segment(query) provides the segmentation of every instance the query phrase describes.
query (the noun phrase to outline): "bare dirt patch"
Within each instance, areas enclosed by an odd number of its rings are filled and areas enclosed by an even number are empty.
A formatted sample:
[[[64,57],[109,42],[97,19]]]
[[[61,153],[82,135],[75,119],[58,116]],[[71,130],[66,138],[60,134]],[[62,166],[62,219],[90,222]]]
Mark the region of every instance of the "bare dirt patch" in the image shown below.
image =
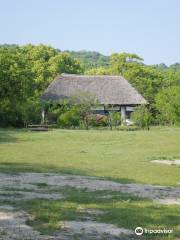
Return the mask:
[[[171,165],[180,165],[180,160],[154,160],[150,162],[160,164]]]
[[[130,235],[133,235],[133,231],[127,229],[121,228],[119,228],[111,224],[99,223],[92,221],[88,221],[84,222],[80,221],[65,221],[60,223],[62,227],[61,232],[57,231],[56,234],[60,234],[62,240],[63,239],[72,239],[71,236],[75,236],[80,237],[76,239],[80,239],[82,240],[87,239],[109,239],[113,240],[118,239],[131,239],[126,237]],[[67,232],[70,233],[69,238],[65,238],[67,237]]]
[[[138,184],[123,184],[94,177],[79,176],[73,175],[62,175],[50,173],[30,173],[6,174],[0,173],[0,200],[7,200],[18,201],[41,198],[42,199],[59,199],[64,198],[63,194],[59,193],[65,187],[73,187],[79,189],[84,189],[89,191],[106,190],[132,194],[139,197],[151,199],[161,204],[180,204],[180,187],[169,187]],[[72,240],[77,239],[81,240],[104,239],[118,240],[135,239],[132,234],[132,231],[127,229],[117,227],[111,224],[108,224],[96,222],[98,216],[105,213],[101,210],[92,208],[86,209],[78,209],[80,213],[84,214],[85,216],[82,221],[68,221],[60,222],[59,225],[61,229],[55,232],[54,236],[42,235],[26,224],[26,222],[30,217],[26,212],[17,210],[8,205],[0,206],[0,240],[17,240],[21,239],[32,240],[46,240],[50,239],[57,240]],[[105,198],[111,198],[111,194],[109,192],[101,197]]]
[[[32,229],[32,227],[31,227],[26,224],[26,220],[28,219],[28,214],[23,211],[15,211],[13,207],[9,206],[5,205],[7,206],[1,206],[0,211],[0,240],[18,240],[22,239],[31,240],[46,240],[50,239],[49,236],[44,236],[40,235],[40,233]]]
[[[61,195],[63,194],[55,193],[50,193],[52,194],[46,193],[33,192],[21,191],[4,191],[0,190],[0,199],[3,200],[9,200],[18,201],[27,200],[38,199],[42,199],[55,200],[62,199],[65,198]]]
[[[0,240],[59,240],[72,240],[77,239],[81,240],[104,239],[109,239],[113,240],[118,239],[127,239],[122,236],[132,235],[133,231],[122,228],[119,228],[111,224],[99,223],[92,221],[76,222],[78,221],[65,221],[60,223],[61,230],[55,232],[54,236],[42,235],[37,231],[36,231],[31,227],[26,224],[27,219],[31,217],[26,212],[22,211],[16,211],[13,207],[6,205],[0,207]]]
[[[112,181],[105,180],[94,177],[90,177],[73,175],[62,175],[50,173],[51,174],[43,173],[28,173],[10,174],[6,174],[0,173],[0,200],[3,199],[4,200],[9,198],[8,191],[4,196],[3,192],[5,188],[9,188],[13,192],[13,188],[18,198],[18,190],[20,195],[24,193],[24,198],[28,198],[34,195],[34,198],[38,198],[39,193],[39,198],[52,199],[60,198],[64,197],[61,194],[53,193],[53,189],[60,189],[67,186],[72,187],[79,189],[85,189],[89,191],[104,190],[115,191],[124,193],[128,193],[142,198],[147,198],[153,200],[157,202],[162,203],[162,199],[165,204],[179,204],[180,198],[180,187],[173,187],[157,186],[145,184],[124,184]],[[39,187],[42,185],[48,186],[43,188]],[[51,189],[51,193],[47,192]],[[27,193],[30,191],[32,193]]]

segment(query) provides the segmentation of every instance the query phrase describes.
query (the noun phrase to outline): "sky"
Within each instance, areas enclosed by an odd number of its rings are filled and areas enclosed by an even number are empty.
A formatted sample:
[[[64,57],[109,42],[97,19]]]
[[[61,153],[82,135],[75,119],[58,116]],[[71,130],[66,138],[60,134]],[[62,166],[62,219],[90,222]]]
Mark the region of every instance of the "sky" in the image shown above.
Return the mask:
[[[6,43],[11,44],[13,43],[23,45],[30,43],[35,44],[43,43],[64,50],[84,50],[97,51],[105,55],[109,55],[115,52],[124,52],[135,53],[141,56],[146,64],[155,64],[164,63],[169,65],[180,61],[180,0],[0,0],[0,44]]]

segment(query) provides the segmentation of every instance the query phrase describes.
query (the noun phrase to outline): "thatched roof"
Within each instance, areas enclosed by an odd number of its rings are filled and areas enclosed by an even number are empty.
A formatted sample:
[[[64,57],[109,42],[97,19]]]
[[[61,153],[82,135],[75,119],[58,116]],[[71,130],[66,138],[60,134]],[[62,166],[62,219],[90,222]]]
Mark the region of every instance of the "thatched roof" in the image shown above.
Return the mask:
[[[58,100],[66,98],[78,94],[78,92],[86,92],[92,94],[96,96],[100,104],[129,105],[145,104],[147,102],[127,80],[121,76],[109,76],[105,75],[101,76],[82,75],[68,74],[62,74],[55,78],[53,82],[49,86],[40,99],[45,100]]]

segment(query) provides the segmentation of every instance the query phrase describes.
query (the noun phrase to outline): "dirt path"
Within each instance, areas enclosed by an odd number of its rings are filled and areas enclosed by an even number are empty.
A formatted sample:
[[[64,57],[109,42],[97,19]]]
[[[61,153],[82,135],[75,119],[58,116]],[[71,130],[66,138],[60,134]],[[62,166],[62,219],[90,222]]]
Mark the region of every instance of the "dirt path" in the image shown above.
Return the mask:
[[[50,173],[30,173],[6,174],[0,173],[0,200],[9,200],[18,201],[41,198],[42,199],[61,199],[66,197],[56,191],[61,189],[67,186],[91,191],[102,190],[106,190],[127,193],[144,198],[149,198],[161,204],[180,204],[180,187],[170,187],[136,184],[123,184],[116,182],[101,179],[93,177],[70,175],[62,175]],[[93,209],[86,209],[87,213],[87,218],[82,221],[68,221],[60,222],[61,230],[56,231],[53,236],[42,235],[26,224],[27,219],[30,217],[26,212],[16,209],[11,206],[0,206],[0,240],[17,240],[21,239],[32,240],[72,240],[76,239],[83,240],[98,240],[106,239],[117,240],[136,239],[132,230],[117,227],[111,224],[100,223],[96,222],[96,216],[103,213],[102,211]],[[107,198],[113,197],[109,193],[100,197]]]
[[[28,219],[28,214],[23,211],[15,211],[13,207],[5,205],[0,207],[0,240],[18,240],[22,239],[31,240],[42,240],[49,239],[45,237],[47,236],[41,236],[39,232],[33,230],[32,227],[31,227],[26,224],[26,220]]]
[[[0,173],[0,199],[4,200],[14,198],[15,200],[22,199],[38,198],[53,199],[59,199],[64,198],[62,194],[53,193],[53,189],[59,189],[66,186],[72,187],[80,189],[85,189],[90,191],[103,190],[115,191],[119,192],[128,193],[139,197],[146,198],[150,199],[161,204],[180,204],[180,187],[173,187],[157,186],[145,184],[124,184],[116,182],[105,180],[100,179],[93,177],[80,176],[72,175],[61,175],[50,173],[30,173],[8,174],[4,174]],[[47,186],[51,189],[51,193],[45,192],[46,193],[39,192],[41,183]],[[103,197],[109,197],[108,195]]]
[[[30,216],[26,212],[22,211],[18,211],[12,207],[7,205],[3,205],[5,206],[0,206],[0,240],[72,240],[76,239],[81,240],[103,239],[120,240],[132,239],[133,231],[122,228],[118,228],[111,224],[99,223],[92,221],[79,222],[75,221],[70,221],[60,222],[61,230],[56,231],[54,235],[52,236],[45,235],[41,235],[38,231],[33,230],[33,228],[27,225],[26,222]]]

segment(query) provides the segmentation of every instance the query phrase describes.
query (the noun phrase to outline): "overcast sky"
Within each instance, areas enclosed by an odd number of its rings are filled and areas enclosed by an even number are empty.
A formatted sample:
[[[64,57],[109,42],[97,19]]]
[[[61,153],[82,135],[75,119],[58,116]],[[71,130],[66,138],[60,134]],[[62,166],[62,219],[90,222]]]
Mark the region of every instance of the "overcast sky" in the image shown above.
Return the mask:
[[[168,65],[176,62],[180,62],[180,0],[0,0],[0,31],[1,29],[0,43],[14,43],[23,45],[29,43],[37,44],[42,43],[47,44],[62,50],[89,50],[98,51],[106,55],[116,52],[128,52],[135,53],[144,58],[145,63],[150,64],[154,64],[163,62]]]

